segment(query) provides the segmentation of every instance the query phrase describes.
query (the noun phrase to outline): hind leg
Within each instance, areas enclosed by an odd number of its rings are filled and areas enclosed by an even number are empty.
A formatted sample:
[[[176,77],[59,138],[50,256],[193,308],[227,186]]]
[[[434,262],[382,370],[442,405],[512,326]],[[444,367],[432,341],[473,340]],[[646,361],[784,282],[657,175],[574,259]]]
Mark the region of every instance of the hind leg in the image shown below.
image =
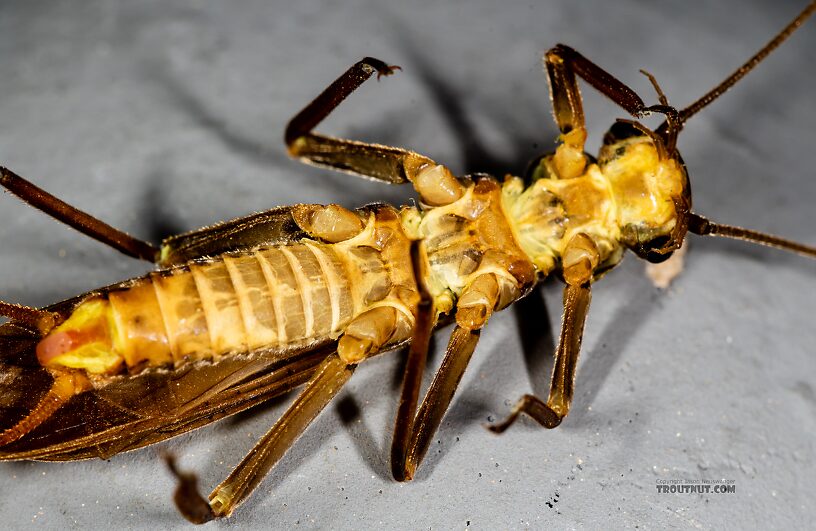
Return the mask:
[[[158,257],[158,248],[152,244],[133,237],[68,204],[38,187],[6,168],[0,166],[0,184],[10,192],[33,207],[70,226],[82,233],[103,243],[129,256],[151,262],[155,262]]]
[[[51,312],[30,307],[0,301],[0,315],[22,324],[37,331],[43,335],[53,328],[59,322],[59,316]]]
[[[135,238],[66,203],[4,167],[0,167],[0,185],[28,204],[83,233],[129,256],[153,262],[158,258],[158,248],[149,243]],[[7,317],[44,335],[58,323],[60,317],[52,312],[0,301],[0,316]]]

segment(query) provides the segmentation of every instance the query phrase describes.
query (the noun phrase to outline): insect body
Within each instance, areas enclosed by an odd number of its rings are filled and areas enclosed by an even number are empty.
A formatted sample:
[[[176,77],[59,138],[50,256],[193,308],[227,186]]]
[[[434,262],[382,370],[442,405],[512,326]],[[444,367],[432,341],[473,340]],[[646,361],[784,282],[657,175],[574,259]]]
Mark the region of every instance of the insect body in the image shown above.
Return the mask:
[[[333,244],[305,241],[279,246],[261,247],[186,264],[154,273],[121,289],[110,291],[103,296],[86,298],[74,311],[71,317],[45,337],[37,346],[38,359],[46,366],[82,369],[91,374],[102,375],[139,372],[150,368],[179,366],[196,361],[213,361],[232,353],[271,349],[277,352],[286,352],[312,343],[336,338],[358,316],[377,307],[396,309],[395,321],[411,319],[412,314],[406,307],[414,296],[413,277],[400,262],[399,257],[408,251],[408,242],[397,223],[395,211],[385,207],[369,217],[367,230],[348,240]],[[410,331],[410,321],[402,325]]]
[[[549,397],[523,396],[506,420],[491,427],[498,433],[508,428],[522,412],[549,428],[557,426],[569,411],[576,365],[593,282],[618,263],[627,248],[652,263],[666,260],[682,244],[687,232],[735,237],[816,257],[816,249],[749,230],[717,224],[691,212],[689,180],[674,143],[685,121],[733,84],[816,10],[813,2],[781,34],[735,74],[689,108],[673,109],[652,78],[660,103],[648,107],[634,92],[569,47],[557,46],[545,56],[556,120],[563,136],[557,150],[536,160],[526,178],[477,175],[459,178],[429,158],[406,150],[322,136],[312,130],[371,75],[391,75],[393,67],[369,57],[354,65],[291,121],[284,136],[291,155],[304,161],[393,183],[412,183],[419,196],[421,207],[366,206],[353,212],[333,204],[285,207],[170,238],[159,248],[133,238],[65,204],[4,168],[0,184],[31,204],[126,254],[156,263],[159,269],[147,276],[104,288],[42,310],[0,303],[0,313],[12,319],[0,329],[4,394],[0,459],[66,460],[113,454],[150,444],[247,408],[308,380],[304,392],[233,472],[206,500],[198,494],[195,478],[168,464],[181,483],[175,501],[184,516],[196,523],[231,514],[350,377],[359,361],[411,341],[392,447],[392,472],[398,480],[410,479],[424,456],[490,315],[524,296],[539,281],[553,274],[565,280],[564,315]],[[596,159],[584,153],[586,133],[577,81],[580,76],[637,118],[652,112],[666,115],[665,123],[653,131],[636,121],[620,121],[611,128]],[[418,408],[419,389],[432,328],[448,317],[456,321],[442,366]]]

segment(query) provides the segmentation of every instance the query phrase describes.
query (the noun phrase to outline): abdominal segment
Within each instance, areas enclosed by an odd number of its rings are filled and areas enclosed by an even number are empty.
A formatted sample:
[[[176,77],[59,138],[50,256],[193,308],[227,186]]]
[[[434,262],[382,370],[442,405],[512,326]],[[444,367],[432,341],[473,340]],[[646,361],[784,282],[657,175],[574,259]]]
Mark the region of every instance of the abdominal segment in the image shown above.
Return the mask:
[[[134,373],[147,367],[178,366],[189,361],[216,360],[226,354],[264,349],[281,351],[322,338],[337,337],[354,316],[356,305],[349,282],[348,267],[354,267],[331,245],[314,242],[301,243],[260,249],[201,262],[192,262],[181,268],[157,272],[136,280],[131,286],[87,299],[76,308],[70,318],[46,336],[37,347],[37,355],[42,365],[70,367],[96,374]]]

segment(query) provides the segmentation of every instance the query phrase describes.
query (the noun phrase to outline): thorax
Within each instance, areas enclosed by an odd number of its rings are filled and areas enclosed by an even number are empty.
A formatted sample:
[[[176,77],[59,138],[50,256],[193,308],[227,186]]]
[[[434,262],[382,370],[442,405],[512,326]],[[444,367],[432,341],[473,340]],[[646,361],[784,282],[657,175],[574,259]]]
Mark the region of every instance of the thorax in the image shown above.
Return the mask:
[[[559,268],[561,256],[569,240],[578,233],[583,233],[591,237],[601,253],[601,260],[606,266],[613,265],[620,260],[622,249],[619,243],[618,212],[609,181],[596,164],[591,164],[582,176],[570,179],[541,178],[526,187],[520,178],[512,177],[505,180],[502,197],[509,222],[521,246],[542,275],[548,275]]]
[[[422,249],[427,271],[424,277],[426,286],[433,297],[438,311],[446,312],[451,310],[456,300],[470,283],[480,275],[492,273],[504,281],[500,282],[504,287],[498,309],[503,308],[527,292],[536,281],[535,267],[519,243],[507,218],[503,202],[502,185],[493,178],[486,176],[475,176],[461,198],[450,204],[421,211],[415,207],[403,208],[402,215],[406,231],[422,241]]]

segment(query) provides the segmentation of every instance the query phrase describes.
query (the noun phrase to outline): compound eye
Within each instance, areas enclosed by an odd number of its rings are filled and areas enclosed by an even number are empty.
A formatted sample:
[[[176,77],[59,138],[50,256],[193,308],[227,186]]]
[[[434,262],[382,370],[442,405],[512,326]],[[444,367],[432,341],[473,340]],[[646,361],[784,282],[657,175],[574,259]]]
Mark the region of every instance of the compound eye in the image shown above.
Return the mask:
[[[625,121],[616,121],[604,136],[603,141],[604,145],[612,145],[631,138],[646,136],[643,132],[635,127],[631,122]]]
[[[636,252],[642,258],[652,263],[660,263],[670,258],[673,253],[673,249],[669,251],[662,251],[673,242],[670,236],[665,235],[663,236],[658,236],[646,242],[641,243]]]
[[[662,236],[658,236],[644,243],[643,246],[644,250],[649,251],[653,251],[661,249],[665,247],[671,240],[670,236],[664,235]]]
[[[667,252],[662,254],[657,252],[652,251],[648,251],[643,257],[649,262],[654,264],[658,264],[663,262],[669,259],[673,255],[674,251]]]

